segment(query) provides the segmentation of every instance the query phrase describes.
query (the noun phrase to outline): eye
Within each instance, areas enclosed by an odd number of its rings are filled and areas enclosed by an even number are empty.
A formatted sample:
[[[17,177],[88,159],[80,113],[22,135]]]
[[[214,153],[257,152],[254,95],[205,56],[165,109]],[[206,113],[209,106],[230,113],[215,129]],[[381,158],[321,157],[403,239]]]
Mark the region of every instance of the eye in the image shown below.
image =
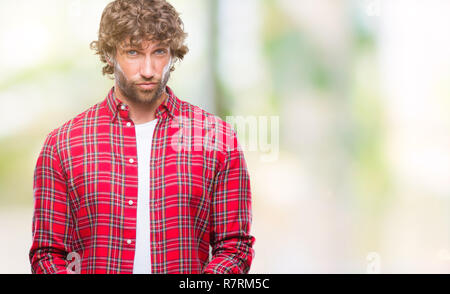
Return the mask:
[[[137,55],[137,51],[135,50],[131,50],[127,51],[127,54],[131,56],[133,56]]]
[[[165,49],[160,48],[162,49],[158,49],[154,52],[158,55],[162,55],[166,54],[167,50]]]

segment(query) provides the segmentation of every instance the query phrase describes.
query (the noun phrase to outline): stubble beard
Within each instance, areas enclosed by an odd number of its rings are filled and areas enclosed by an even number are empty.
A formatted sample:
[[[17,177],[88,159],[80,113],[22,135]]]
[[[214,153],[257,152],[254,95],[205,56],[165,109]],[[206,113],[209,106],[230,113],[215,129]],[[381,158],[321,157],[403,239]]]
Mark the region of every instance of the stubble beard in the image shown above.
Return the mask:
[[[138,85],[133,82],[128,80],[125,76],[120,66],[116,61],[114,67],[114,71],[115,79],[120,90],[125,97],[132,103],[138,105],[152,105],[156,103],[163,93],[166,87],[168,81],[170,77],[170,70],[164,72],[162,79],[158,82],[158,86],[154,89],[150,90],[146,90],[140,89]]]

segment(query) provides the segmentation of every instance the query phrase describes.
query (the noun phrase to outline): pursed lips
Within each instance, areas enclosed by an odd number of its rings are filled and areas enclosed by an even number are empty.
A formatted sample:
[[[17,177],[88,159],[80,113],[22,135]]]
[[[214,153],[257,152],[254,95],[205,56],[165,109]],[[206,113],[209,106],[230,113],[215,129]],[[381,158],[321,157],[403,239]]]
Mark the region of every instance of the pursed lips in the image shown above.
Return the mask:
[[[153,83],[150,82],[146,83],[142,83],[136,84],[140,87],[146,89],[150,89],[156,86],[157,84],[158,83]]]

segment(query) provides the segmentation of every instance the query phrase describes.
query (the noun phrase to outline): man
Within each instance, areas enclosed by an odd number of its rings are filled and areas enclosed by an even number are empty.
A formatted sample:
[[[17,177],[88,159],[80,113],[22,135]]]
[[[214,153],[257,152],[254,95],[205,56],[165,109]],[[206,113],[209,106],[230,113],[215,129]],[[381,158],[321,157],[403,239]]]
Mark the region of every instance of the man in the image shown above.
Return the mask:
[[[32,273],[248,273],[254,254],[253,246],[255,239],[250,235],[251,215],[250,181],[242,151],[230,125],[199,108],[177,98],[166,84],[176,61],[182,59],[189,49],[183,44],[186,36],[179,15],[170,4],[163,0],[116,0],[105,7],[100,24],[99,39],[90,44],[104,63],[103,74],[114,74],[115,83],[105,99],[48,134],[37,162],[34,177],[33,243],[30,252]]]

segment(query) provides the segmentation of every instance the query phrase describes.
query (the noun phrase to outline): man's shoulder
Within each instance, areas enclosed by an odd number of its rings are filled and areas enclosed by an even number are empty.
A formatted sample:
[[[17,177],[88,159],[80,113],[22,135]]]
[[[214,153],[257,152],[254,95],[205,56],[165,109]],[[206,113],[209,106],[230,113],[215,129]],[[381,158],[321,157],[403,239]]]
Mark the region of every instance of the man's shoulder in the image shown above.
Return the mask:
[[[216,144],[216,150],[228,151],[239,150],[241,148],[238,141],[236,133],[232,124],[224,120],[219,116],[205,110],[198,106],[185,101],[180,100],[179,117],[175,119],[183,122],[183,127],[188,126],[194,129],[201,128],[205,131],[200,133],[210,139],[213,139],[213,144]]]
[[[216,127],[220,127],[228,129],[232,129],[231,125],[219,116],[212,113],[196,105],[189,102],[182,100],[178,100],[180,101],[179,112],[178,117],[185,118],[193,120],[200,119],[203,121],[208,122],[209,125],[215,125]]]

